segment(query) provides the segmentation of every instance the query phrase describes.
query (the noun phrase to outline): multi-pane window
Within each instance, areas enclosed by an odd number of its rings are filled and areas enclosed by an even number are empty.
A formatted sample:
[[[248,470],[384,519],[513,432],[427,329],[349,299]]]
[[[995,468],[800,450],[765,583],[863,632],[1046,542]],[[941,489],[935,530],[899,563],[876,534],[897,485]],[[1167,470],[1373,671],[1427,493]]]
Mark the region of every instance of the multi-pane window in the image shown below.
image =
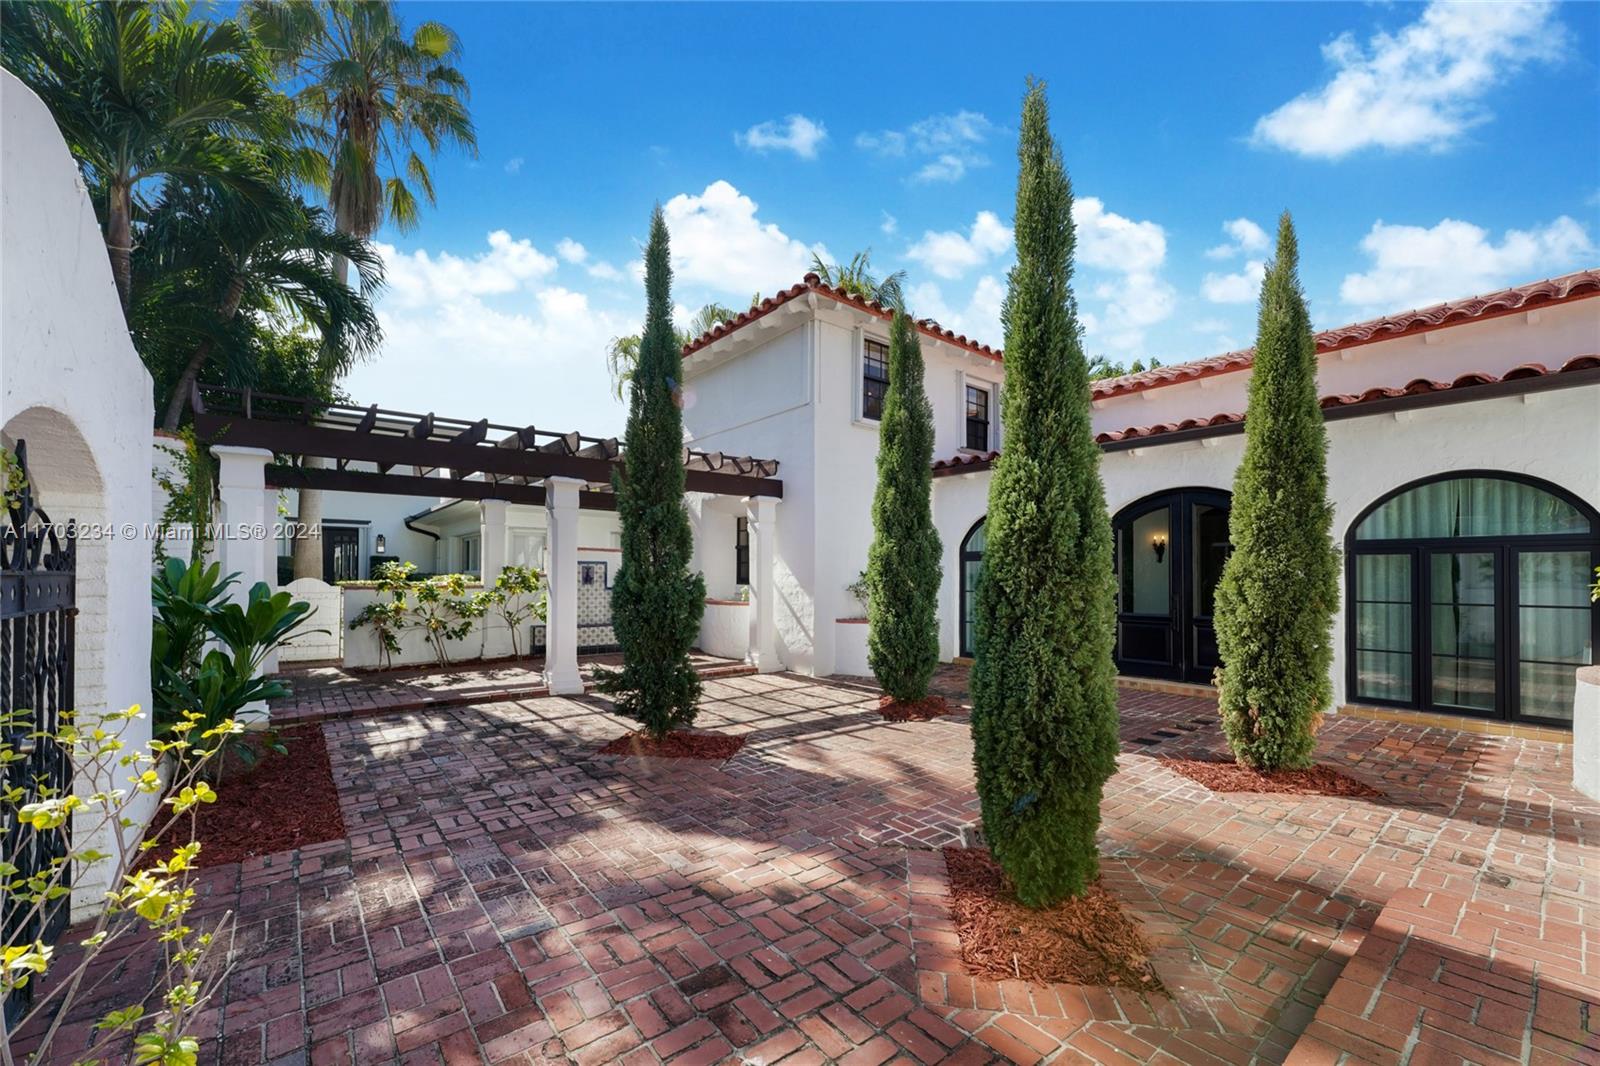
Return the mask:
[[[969,385],[966,388],[966,448],[976,450],[985,451],[990,448],[990,391],[985,387]]]
[[[735,548],[736,584],[741,585],[749,585],[749,541],[748,518],[739,516],[736,520]]]
[[[885,394],[888,383],[888,347],[884,343],[865,338],[863,348],[862,418],[876,420],[881,419]]]

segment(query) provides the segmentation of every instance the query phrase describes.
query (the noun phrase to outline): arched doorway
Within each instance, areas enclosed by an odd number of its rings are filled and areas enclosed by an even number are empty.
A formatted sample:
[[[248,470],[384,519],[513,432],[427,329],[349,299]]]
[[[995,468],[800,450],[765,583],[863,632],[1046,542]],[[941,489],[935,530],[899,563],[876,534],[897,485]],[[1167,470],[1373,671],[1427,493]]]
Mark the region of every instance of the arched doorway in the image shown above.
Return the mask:
[[[1556,486],[1521,474],[1468,470],[1408,484],[1377,500],[1353,523],[1347,540],[1348,686],[1351,700],[1482,717],[1570,725],[1575,669],[1591,662],[1600,631],[1600,610],[1590,603],[1588,590],[1600,553],[1600,517],[1592,507]]]
[[[1116,660],[1119,670],[1126,675],[1209,683],[1219,660],[1212,616],[1215,589],[1231,547],[1228,530],[1230,495],[1222,490],[1191,488],[1165,491],[1142,499],[1122,509],[1113,520],[1118,596]]]
[[[967,657],[975,656],[975,590],[986,544],[985,519],[981,517],[970,529],[961,543],[959,556],[961,580],[960,591],[960,655]]]

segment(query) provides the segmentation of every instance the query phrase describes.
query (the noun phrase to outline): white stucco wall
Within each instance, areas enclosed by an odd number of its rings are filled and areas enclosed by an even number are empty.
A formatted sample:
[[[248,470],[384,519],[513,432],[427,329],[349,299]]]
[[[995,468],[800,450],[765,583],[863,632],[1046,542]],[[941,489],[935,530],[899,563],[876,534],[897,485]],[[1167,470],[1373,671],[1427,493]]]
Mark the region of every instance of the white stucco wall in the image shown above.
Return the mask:
[[[0,72],[0,383],[0,430],[9,444],[26,439],[36,494],[54,521],[132,523],[138,534],[80,539],[77,575],[76,700],[81,722],[108,707],[149,706],[151,544],[143,534],[152,521],[152,384],[129,339],[96,217],[63,139],[43,103],[9,73]],[[104,883],[92,870],[74,889],[74,915],[84,914],[103,895]],[[128,727],[122,738],[134,750],[149,742],[149,718]],[[77,788],[90,792],[96,783],[79,774]],[[148,817],[148,802],[135,815]]]
[[[750,610],[749,603],[708,599],[704,608],[697,645],[700,649],[708,654],[724,658],[743,660],[749,652]]]

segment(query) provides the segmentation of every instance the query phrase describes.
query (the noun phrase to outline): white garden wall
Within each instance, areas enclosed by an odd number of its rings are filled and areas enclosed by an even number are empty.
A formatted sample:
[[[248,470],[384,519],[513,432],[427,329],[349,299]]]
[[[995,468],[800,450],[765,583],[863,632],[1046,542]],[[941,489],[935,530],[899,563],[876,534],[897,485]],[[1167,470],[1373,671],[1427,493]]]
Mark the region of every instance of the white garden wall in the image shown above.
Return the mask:
[[[313,578],[301,578],[281,587],[296,599],[310,604],[313,611],[294,640],[279,651],[279,663],[342,660],[345,626],[345,594],[340,588]]]
[[[729,659],[744,660],[749,651],[750,606],[747,602],[709,599],[705,603],[697,645],[706,654]]]
[[[9,72],[0,72],[0,274],[4,279],[4,299],[0,306],[0,433],[8,445],[26,439],[35,492],[53,521],[109,524],[109,535],[80,537],[77,570],[76,701],[81,723],[107,707],[149,706],[150,599],[152,496],[152,384],[129,339],[97,220],[67,147],[43,103]],[[93,870],[74,887],[73,914],[79,918],[97,908],[105,887]],[[123,729],[122,738],[130,749],[143,749],[150,736],[148,717]],[[75,785],[81,793],[110,785],[79,775]],[[93,842],[83,835],[74,843],[109,850],[111,841]],[[149,816],[154,796],[132,813],[140,820]]]

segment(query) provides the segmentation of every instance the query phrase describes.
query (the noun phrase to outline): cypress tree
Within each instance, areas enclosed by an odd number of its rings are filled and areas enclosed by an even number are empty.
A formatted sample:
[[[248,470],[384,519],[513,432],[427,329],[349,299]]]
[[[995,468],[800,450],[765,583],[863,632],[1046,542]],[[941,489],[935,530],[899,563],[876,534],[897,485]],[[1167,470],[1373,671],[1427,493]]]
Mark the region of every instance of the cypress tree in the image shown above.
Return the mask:
[[[896,312],[892,321],[888,365],[889,379],[881,414],[876,487],[872,508],[874,538],[868,555],[869,663],[880,685],[895,700],[910,702],[924,698],[939,657],[937,599],[941,576],[941,546],[931,512],[931,468],[934,437],[932,411],[924,389],[924,367],[918,333],[904,310]]]
[[[1265,274],[1260,298],[1257,341],[1248,392],[1244,456],[1235,476],[1230,519],[1231,552],[1216,592],[1215,625],[1223,667],[1218,671],[1219,703],[1225,733],[1239,763],[1267,771],[1309,765],[1317,721],[1331,703],[1331,626],[1338,599],[1338,557],[1331,538],[1332,508],[1327,498],[1326,435],[1317,393],[1315,343],[1299,279],[1297,241],[1288,212],[1280,220],[1275,258]]]
[[[689,657],[704,607],[704,578],[689,571],[693,536],[684,504],[683,425],[678,393],[681,345],[671,320],[671,268],[667,228],[659,204],[654,212],[645,257],[646,319],[640,342],[638,364],[630,386],[630,405],[622,467],[613,477],[621,526],[621,561],[612,592],[613,624],[623,655],[623,668],[600,675],[600,690],[615,696],[618,713],[637,719],[656,740],[693,723],[701,685]]]
[[[1001,400],[1005,441],[992,478],[986,524],[987,545],[976,597],[976,659],[971,678],[976,775],[985,832],[994,856],[1009,875],[1022,903],[1036,907],[1081,894],[1099,872],[1095,839],[1103,784],[1116,768],[1117,718],[1114,663],[1112,543],[1090,419],[1089,377],[1070,283],[1075,239],[1069,178],[1050,134],[1043,83],[1031,82],[1021,119],[1015,226],[1016,258],[1002,310],[1006,374]]]

